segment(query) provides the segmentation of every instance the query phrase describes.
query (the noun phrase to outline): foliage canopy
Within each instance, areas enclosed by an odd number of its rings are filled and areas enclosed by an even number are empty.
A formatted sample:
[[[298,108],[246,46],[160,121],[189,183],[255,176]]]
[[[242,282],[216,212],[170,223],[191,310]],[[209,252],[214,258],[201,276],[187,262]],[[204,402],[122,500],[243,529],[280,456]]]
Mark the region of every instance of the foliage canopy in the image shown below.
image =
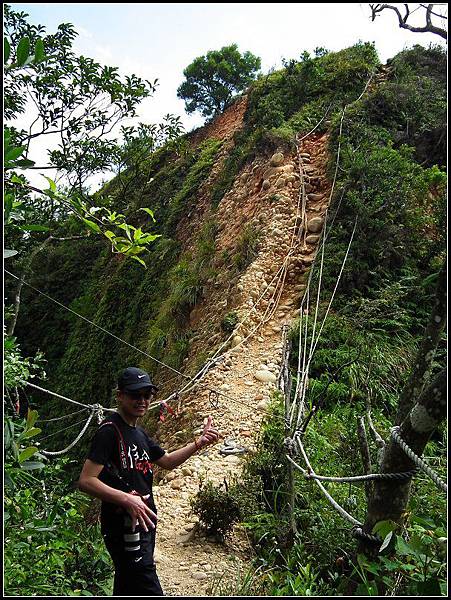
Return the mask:
[[[206,55],[196,58],[184,71],[185,80],[177,90],[177,96],[185,101],[186,111],[190,113],[199,110],[204,117],[214,116],[223,111],[230,101],[234,93],[243,91],[254,78],[261,65],[261,60],[248,51],[241,54],[236,44],[223,47],[219,50],[209,51]]]

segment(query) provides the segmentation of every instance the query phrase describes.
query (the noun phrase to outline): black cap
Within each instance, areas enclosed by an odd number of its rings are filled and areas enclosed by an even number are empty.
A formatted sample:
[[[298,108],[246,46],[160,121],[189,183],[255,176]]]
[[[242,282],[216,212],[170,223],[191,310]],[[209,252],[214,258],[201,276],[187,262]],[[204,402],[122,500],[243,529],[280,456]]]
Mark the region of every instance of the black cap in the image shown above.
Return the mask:
[[[127,367],[120,375],[118,379],[118,389],[121,391],[130,392],[146,388],[152,388],[155,392],[159,390],[152,382],[148,373],[136,367]]]

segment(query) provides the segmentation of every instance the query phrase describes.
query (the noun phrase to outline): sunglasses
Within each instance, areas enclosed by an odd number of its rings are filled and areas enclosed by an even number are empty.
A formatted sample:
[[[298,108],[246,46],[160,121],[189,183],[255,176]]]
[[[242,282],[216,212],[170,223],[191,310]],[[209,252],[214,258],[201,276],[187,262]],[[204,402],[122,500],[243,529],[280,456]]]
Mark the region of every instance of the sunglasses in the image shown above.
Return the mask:
[[[148,390],[150,391],[146,391],[126,392],[126,393],[129,398],[133,400],[149,400],[155,397],[156,395],[156,391],[154,390]]]

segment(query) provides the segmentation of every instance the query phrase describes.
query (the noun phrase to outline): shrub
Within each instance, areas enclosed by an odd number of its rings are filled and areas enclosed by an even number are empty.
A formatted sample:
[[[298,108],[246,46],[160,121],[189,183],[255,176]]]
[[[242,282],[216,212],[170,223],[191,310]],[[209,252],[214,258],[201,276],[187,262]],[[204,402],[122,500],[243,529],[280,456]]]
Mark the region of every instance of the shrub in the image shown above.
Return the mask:
[[[221,329],[224,331],[229,333],[233,331],[237,324],[239,320],[238,314],[234,311],[231,311],[225,315],[221,322]]]
[[[192,508],[195,514],[197,514],[200,520],[206,527],[207,533],[224,537],[232,528],[234,523],[238,521],[240,517],[239,506],[235,496],[233,488],[215,487],[210,481],[201,486],[197,495],[191,502]]]

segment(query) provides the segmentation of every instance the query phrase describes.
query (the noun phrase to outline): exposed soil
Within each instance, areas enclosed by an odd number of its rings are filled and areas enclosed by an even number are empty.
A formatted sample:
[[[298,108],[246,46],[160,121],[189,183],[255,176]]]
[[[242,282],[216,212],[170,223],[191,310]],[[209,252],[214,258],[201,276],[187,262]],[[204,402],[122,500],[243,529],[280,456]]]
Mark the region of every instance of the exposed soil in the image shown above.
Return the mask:
[[[313,135],[303,142],[299,155],[272,156],[273,166],[267,158],[258,158],[237,177],[233,187],[223,198],[215,214],[218,223],[217,256],[222,256],[227,249],[232,255],[243,226],[251,222],[260,232],[260,248],[255,259],[242,273],[225,261],[216,280],[210,282],[203,299],[191,313],[190,326],[196,332],[186,364],[188,369],[197,363],[200,352],[209,356],[226,336],[219,325],[225,314],[233,309],[244,323],[233,332],[233,340],[220,352],[225,354],[222,361],[209,370],[198,387],[179,400],[177,416],[170,417],[161,425],[158,433],[161,445],[169,450],[179,447],[199,434],[206,418],[211,414],[223,437],[217,445],[209,447],[172,472],[156,473],[155,497],[159,513],[156,556],[159,576],[166,594],[182,596],[213,595],[212,586],[219,577],[232,581],[251,565],[252,549],[244,532],[238,528],[221,543],[205,535],[191,511],[190,501],[197,493],[201,479],[220,485],[226,480],[241,473],[242,455],[222,456],[219,451],[225,439],[230,439],[250,452],[255,451],[255,441],[271,392],[277,386],[275,381],[260,382],[255,373],[262,370],[278,377],[281,360],[283,326],[297,317],[308,271],[313,261],[329,199],[330,185],[325,175],[327,135]],[[245,103],[244,99],[209,126],[208,135],[226,136],[226,149],[234,131],[241,126]],[[200,195],[187,240],[199,229],[209,209],[208,186],[218,172],[219,162]],[[303,218],[296,218],[300,197],[299,156],[303,156],[304,181],[309,189]],[[212,398],[206,386],[223,394]]]

